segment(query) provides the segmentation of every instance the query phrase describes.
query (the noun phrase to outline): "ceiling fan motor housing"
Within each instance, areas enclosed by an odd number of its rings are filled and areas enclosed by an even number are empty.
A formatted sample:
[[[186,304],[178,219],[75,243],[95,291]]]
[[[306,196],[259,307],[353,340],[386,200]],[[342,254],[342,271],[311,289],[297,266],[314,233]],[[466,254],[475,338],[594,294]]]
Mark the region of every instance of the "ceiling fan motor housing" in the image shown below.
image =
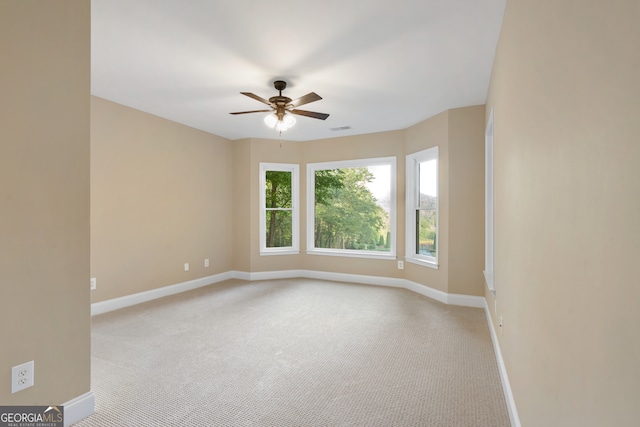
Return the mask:
[[[288,97],[282,96],[282,92],[287,86],[286,82],[281,80],[275,80],[274,83],[274,88],[279,91],[279,95],[269,98],[269,101],[275,109],[275,113],[278,118],[281,122],[286,112],[286,105],[293,101]]]

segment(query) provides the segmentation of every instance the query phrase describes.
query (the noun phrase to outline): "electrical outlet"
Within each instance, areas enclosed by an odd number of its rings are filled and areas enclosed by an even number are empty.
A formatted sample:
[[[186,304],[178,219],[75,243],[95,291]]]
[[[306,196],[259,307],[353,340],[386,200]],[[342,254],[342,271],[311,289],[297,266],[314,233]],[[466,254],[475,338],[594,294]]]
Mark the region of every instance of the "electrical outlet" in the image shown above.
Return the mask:
[[[184,271],[187,272],[189,271],[189,263],[184,263]]]
[[[204,267],[207,268],[209,267],[209,259],[204,259]]]
[[[12,394],[22,390],[34,385],[34,360],[26,363],[16,366],[12,368]]]
[[[90,288],[91,290],[95,290],[97,286],[97,279],[95,278],[91,278],[90,281]]]
[[[403,268],[404,270],[404,262],[402,261],[398,261],[398,269],[402,270]]]

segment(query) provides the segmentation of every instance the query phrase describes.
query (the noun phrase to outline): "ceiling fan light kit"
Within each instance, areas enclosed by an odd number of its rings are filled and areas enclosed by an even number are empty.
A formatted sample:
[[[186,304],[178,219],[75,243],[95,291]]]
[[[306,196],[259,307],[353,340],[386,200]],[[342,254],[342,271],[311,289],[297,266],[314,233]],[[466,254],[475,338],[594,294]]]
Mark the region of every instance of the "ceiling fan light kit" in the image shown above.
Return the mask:
[[[278,120],[275,114],[268,114],[264,119],[265,124],[270,128],[274,128],[275,127]]]
[[[323,99],[313,91],[295,100],[282,95],[282,91],[286,88],[286,82],[277,79],[274,84],[275,89],[279,91],[279,95],[272,97],[267,100],[259,96],[249,92],[241,92],[241,94],[250,97],[271,107],[271,110],[258,110],[229,113],[233,115],[261,112],[267,112],[271,113],[264,118],[265,123],[269,128],[274,128],[281,133],[295,125],[296,121],[294,115],[299,115],[324,120],[330,115],[328,114],[296,109],[298,106]]]
[[[265,116],[264,121],[266,125],[270,128],[274,128],[280,132],[285,131],[295,125],[296,121],[295,117],[290,114],[285,114],[281,121],[276,115],[277,114],[272,113]]]

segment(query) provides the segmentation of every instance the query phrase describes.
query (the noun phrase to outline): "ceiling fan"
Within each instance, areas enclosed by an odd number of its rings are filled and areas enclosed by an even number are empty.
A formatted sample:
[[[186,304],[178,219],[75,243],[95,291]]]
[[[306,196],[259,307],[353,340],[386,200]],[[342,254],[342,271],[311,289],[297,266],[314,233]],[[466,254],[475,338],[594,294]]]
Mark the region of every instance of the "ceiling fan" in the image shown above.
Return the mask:
[[[229,113],[233,115],[263,112],[274,112],[264,118],[265,122],[268,126],[281,132],[291,127],[295,124],[295,119],[292,115],[298,115],[323,120],[330,116],[328,114],[296,109],[296,107],[323,99],[317,93],[311,92],[301,97],[294,100],[288,97],[282,95],[282,91],[287,87],[286,81],[278,80],[273,82],[275,88],[280,94],[272,97],[267,100],[259,96],[249,92],[242,92],[240,93],[269,106],[272,109],[257,110]]]

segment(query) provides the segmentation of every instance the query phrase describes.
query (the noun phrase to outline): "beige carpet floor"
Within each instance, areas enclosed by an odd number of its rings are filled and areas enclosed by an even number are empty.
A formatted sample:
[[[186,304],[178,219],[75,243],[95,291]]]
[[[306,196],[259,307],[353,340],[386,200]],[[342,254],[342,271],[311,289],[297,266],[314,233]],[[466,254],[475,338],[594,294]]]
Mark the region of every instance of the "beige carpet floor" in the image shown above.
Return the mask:
[[[445,305],[403,289],[298,279],[255,282],[233,280],[94,317],[92,324],[92,389],[96,398],[96,413],[75,425],[79,427],[142,426],[444,426],[497,427],[510,425],[484,310]]]

